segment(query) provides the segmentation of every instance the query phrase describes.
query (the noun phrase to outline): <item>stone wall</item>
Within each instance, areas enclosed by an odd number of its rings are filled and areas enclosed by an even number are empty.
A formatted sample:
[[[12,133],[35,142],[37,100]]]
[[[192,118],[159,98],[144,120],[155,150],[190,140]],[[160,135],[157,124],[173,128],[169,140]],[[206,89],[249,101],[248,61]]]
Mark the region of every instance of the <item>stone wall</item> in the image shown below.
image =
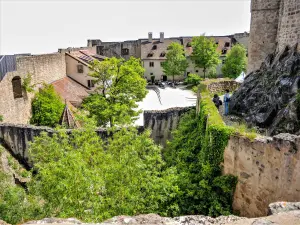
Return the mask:
[[[155,142],[157,144],[164,146],[165,146],[168,139],[169,141],[172,137],[171,132],[176,129],[179,123],[180,119],[181,116],[188,111],[194,107],[186,107],[182,108],[178,107],[179,108],[172,108],[165,110],[158,111],[154,110],[144,111],[144,129],[148,129],[152,130],[151,137]]]
[[[259,68],[264,59],[268,56],[267,55],[274,52],[276,48],[276,43],[278,27],[279,19],[280,0],[252,0],[251,5],[251,16],[250,35],[248,55],[248,72],[251,72]]]
[[[238,176],[238,182],[234,196],[233,209],[241,213],[241,216],[254,217],[267,215],[267,207],[270,203],[278,201],[292,201],[290,202],[300,201],[300,136],[285,134],[280,134],[271,138],[258,138],[253,141],[243,137],[233,136],[230,139],[224,153],[224,173]]]
[[[23,91],[23,98],[14,98],[12,84],[12,79],[17,76],[19,76],[23,82],[24,77],[29,73],[32,75],[32,84],[50,83],[66,76],[66,69],[65,58],[64,54],[55,53],[57,54],[50,54],[29,56],[25,56],[17,57],[17,71],[7,73],[4,78],[0,83],[1,96],[0,101],[0,115],[2,115],[4,119],[4,122],[17,123],[22,123],[26,124],[29,120],[31,115],[31,99],[33,98],[33,94]]]
[[[281,4],[280,21],[279,25],[278,38],[278,46],[280,52],[287,44],[288,44],[292,46],[296,44],[296,43],[300,43],[300,1],[298,0],[283,0]]]
[[[217,93],[224,92],[228,89],[231,92],[236,90],[240,85],[241,84],[235,81],[218,81],[220,82],[215,82],[207,85],[207,88],[209,92],[213,93]]]
[[[259,69],[261,64],[268,55],[276,51],[280,51],[287,45],[293,45],[300,42],[300,0],[252,0],[251,9],[252,17],[251,15],[250,37],[249,46],[248,71],[249,73],[257,69]]]

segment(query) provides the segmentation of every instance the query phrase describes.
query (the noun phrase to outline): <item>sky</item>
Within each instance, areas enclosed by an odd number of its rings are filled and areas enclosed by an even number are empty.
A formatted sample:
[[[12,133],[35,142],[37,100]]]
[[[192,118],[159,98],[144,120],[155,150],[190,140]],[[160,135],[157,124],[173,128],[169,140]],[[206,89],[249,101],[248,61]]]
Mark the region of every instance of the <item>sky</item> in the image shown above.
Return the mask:
[[[147,38],[148,32],[153,32],[153,38],[159,38],[159,32],[164,32],[165,37],[188,36],[194,36],[203,34],[210,35],[229,35],[234,33],[249,32],[250,28],[250,0],[53,0],[49,1],[45,0],[0,0],[0,54],[11,54],[28,53],[37,54],[57,52],[59,48],[76,47],[87,46],[87,39],[99,39],[103,41],[114,41],[135,40],[141,38]]]

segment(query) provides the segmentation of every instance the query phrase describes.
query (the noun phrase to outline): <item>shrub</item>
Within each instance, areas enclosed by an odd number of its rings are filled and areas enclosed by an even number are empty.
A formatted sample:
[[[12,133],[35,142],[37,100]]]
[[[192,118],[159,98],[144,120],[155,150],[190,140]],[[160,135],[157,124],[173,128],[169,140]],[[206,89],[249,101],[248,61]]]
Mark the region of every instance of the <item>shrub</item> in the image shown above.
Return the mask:
[[[62,114],[64,108],[64,104],[63,104],[61,99],[57,93],[55,91],[53,85],[48,85],[44,84],[43,88],[36,95],[32,102],[32,116],[30,122],[32,124],[34,124],[40,126],[47,126],[54,127],[58,124]]]
[[[187,78],[186,77],[185,81],[187,84],[198,85],[202,79],[201,79],[199,75],[195,74],[189,74]]]

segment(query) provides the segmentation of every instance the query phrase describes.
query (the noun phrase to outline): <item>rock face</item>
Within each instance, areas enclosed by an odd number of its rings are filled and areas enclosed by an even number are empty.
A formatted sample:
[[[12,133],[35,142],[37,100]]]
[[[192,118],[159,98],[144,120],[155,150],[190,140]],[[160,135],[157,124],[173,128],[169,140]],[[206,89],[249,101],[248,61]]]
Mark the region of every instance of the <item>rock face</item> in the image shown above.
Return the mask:
[[[281,133],[299,133],[300,129],[300,102],[297,94],[300,87],[300,54],[297,50],[297,45],[293,47],[287,47],[278,54],[269,55],[259,70],[251,73],[246,77],[244,82],[238,90],[232,95],[230,106],[231,113],[241,116],[250,124],[261,128],[265,128],[268,135],[273,135]]]

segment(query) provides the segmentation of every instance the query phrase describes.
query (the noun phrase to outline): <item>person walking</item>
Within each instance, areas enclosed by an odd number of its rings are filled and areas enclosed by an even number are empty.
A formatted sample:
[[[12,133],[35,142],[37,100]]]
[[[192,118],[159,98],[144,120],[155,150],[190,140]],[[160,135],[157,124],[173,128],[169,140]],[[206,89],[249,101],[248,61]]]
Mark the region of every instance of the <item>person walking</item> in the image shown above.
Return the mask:
[[[219,106],[222,105],[222,102],[217,94],[215,94],[213,100],[212,100],[219,111]]]
[[[226,88],[226,92],[224,96],[224,115],[228,115],[229,113],[229,103],[231,99],[230,98],[229,90],[227,89]]]

